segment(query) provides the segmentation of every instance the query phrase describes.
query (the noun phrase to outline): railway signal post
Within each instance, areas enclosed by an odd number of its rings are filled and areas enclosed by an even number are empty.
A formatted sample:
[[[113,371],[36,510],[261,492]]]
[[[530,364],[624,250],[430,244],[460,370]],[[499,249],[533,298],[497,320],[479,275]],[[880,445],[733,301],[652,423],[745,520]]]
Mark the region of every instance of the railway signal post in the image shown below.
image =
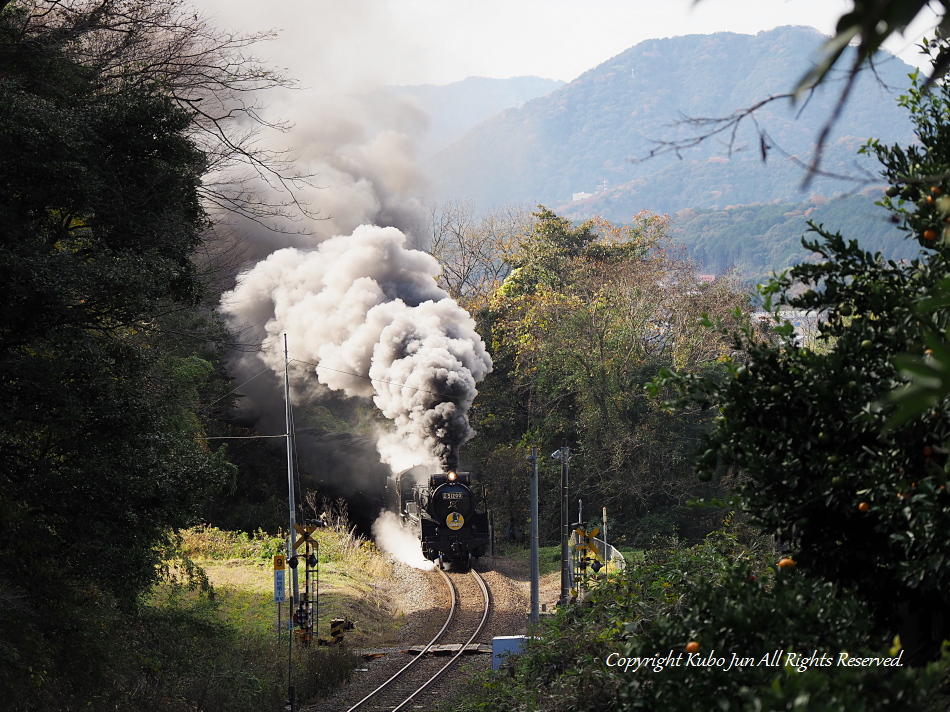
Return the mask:
[[[286,583],[285,579],[286,565],[286,557],[282,554],[278,554],[273,557],[274,578],[274,600],[277,604],[277,608],[278,618],[277,622],[278,636],[278,643],[281,643],[282,631],[282,605],[286,598]]]
[[[305,565],[304,588],[293,617],[297,627],[293,634],[306,646],[313,642],[314,625],[319,612],[319,543],[313,535],[317,528],[323,526],[322,520],[307,520],[303,525],[295,524],[295,528],[300,537],[293,543],[294,554],[288,562],[292,569],[296,570],[301,560]],[[299,556],[296,552],[301,546],[305,547]]]
[[[576,543],[574,547],[575,577],[577,595],[581,596],[586,589],[590,575],[589,570],[596,574],[602,569],[602,564],[597,559],[600,555],[599,547],[595,544],[595,538],[600,530],[596,527],[588,531],[585,522],[579,522],[574,532],[576,539]]]

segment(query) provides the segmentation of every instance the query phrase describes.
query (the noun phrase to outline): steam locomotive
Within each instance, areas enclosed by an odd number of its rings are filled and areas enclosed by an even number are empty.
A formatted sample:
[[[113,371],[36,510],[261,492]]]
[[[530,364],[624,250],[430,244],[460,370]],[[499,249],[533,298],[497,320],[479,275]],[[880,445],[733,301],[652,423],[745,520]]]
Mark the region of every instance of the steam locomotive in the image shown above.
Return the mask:
[[[478,499],[472,489],[469,473],[451,471],[425,476],[425,468],[415,467],[396,476],[395,487],[397,498],[396,506],[403,525],[420,538],[423,555],[444,569],[447,562],[468,570],[475,558],[485,555],[491,546],[490,515],[477,509]]]

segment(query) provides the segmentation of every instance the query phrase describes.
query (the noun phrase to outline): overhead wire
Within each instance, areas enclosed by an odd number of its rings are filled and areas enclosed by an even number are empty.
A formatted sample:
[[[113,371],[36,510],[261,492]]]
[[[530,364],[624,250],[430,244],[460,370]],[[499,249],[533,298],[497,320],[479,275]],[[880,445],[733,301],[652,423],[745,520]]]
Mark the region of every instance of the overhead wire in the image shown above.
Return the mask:
[[[290,419],[288,436],[290,439],[294,473],[299,473],[299,465],[298,456],[296,448],[296,438],[294,414],[292,400],[289,406]],[[295,501],[299,510],[302,503],[302,492],[300,488],[300,478],[298,476],[294,478]]]
[[[241,384],[226,394],[222,396],[216,400],[208,404],[209,406],[213,405],[227,397],[233,394],[246,385],[264,373],[270,370],[269,366],[264,368],[264,369]]]
[[[281,434],[277,435],[266,435],[244,436],[219,436],[201,437],[197,439],[204,440],[234,439],[249,439],[272,438],[285,438],[287,434]]]

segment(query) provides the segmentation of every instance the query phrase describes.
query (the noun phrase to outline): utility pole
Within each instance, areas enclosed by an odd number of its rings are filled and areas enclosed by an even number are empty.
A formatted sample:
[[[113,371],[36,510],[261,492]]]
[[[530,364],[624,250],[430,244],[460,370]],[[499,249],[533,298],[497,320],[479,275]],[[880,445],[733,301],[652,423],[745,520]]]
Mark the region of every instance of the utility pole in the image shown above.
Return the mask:
[[[560,605],[566,605],[570,599],[569,544],[569,531],[570,527],[568,494],[569,476],[569,448],[565,446],[552,454],[552,458],[560,460],[561,465],[561,584]]]
[[[289,500],[289,533],[290,541],[289,556],[293,555],[293,544],[296,530],[295,507],[295,491],[293,467],[293,449],[292,416],[289,379],[289,361],[287,336],[285,333],[284,337],[285,353],[285,377],[284,381],[285,399],[286,447]],[[293,581],[292,594],[292,611],[299,602],[299,582],[296,568],[294,567],[292,577]]]
[[[527,458],[531,463],[530,496],[530,515],[531,519],[530,530],[530,605],[529,624],[530,632],[534,633],[539,620],[539,555],[538,524],[538,447],[531,447],[531,455]]]
[[[295,493],[293,467],[292,418],[289,381],[289,361],[287,335],[285,333],[284,337],[285,355],[285,377],[284,381],[287,465],[289,496],[289,537],[287,550],[288,558],[295,556],[293,544],[296,530],[295,511]],[[288,699],[291,712],[296,712],[296,689],[292,682],[294,633],[292,628],[289,636],[288,659]],[[296,566],[292,566],[292,595],[290,604],[291,618],[291,625],[293,620],[293,613],[296,609],[299,597],[299,586]]]

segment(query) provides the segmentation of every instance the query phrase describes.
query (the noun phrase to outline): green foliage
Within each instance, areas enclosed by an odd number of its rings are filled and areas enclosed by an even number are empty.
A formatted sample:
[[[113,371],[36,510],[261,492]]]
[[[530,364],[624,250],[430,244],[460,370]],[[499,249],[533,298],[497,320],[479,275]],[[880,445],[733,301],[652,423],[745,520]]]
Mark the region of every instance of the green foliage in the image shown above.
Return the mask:
[[[213,560],[255,559],[269,562],[274,555],[282,553],[286,550],[286,540],[282,532],[272,535],[260,529],[252,533],[224,530],[211,526],[203,525],[181,531],[180,555],[187,560]],[[313,536],[319,544],[319,559],[321,563],[335,563],[358,568],[368,566],[376,550],[374,544],[356,535],[352,527],[345,522],[341,525],[318,529]]]
[[[871,710],[934,709],[940,698],[936,688],[945,669],[936,665],[924,671],[901,667],[851,668],[837,665],[788,667],[790,652],[799,665],[815,651],[836,663],[843,650],[856,657],[892,657],[888,637],[873,633],[867,606],[848,591],[795,570],[775,568],[770,548],[763,540],[735,529],[713,534],[703,543],[689,548],[657,549],[592,589],[582,605],[562,609],[543,626],[540,636],[529,643],[528,652],[513,663],[510,674],[485,675],[473,687],[473,697],[456,709],[567,710],[729,710],[798,709],[810,700],[807,709],[837,710],[854,709]],[[618,658],[664,658],[671,654],[680,665],[617,667]],[[700,644],[693,663],[709,657],[725,658],[720,665],[689,665],[685,648],[692,640]],[[731,665],[733,651],[739,659],[752,657],[742,665]],[[778,665],[769,667],[779,650]]]
[[[934,335],[948,333],[946,286],[950,277],[948,232],[950,158],[947,121],[950,89],[939,84],[926,93],[919,78],[903,101],[918,128],[919,144],[906,148],[869,142],[865,150],[878,156],[892,185],[882,202],[920,254],[901,263],[863,250],[856,243],[813,223],[819,239],[802,241],[818,257],[765,284],[760,297],[773,320],[765,330],[749,322],[729,326],[720,315],[702,318],[714,333],[733,338],[727,378],[668,371],[652,385],[655,394],[670,386],[680,389],[678,404],[720,409],[712,430],[704,435],[696,465],[701,479],[712,479],[726,468],[735,475],[735,498],[753,523],[775,532],[781,549],[796,555],[774,567],[759,551],[721,534],[688,551],[653,551],[623,574],[596,586],[582,606],[562,609],[514,666],[511,676],[488,678],[469,709],[674,710],[863,710],[946,709],[947,656],[941,657],[948,572],[944,532],[949,529],[947,394],[927,393],[936,402],[916,403],[898,419],[890,393],[902,383],[899,367],[944,361]],[[720,666],[677,665],[621,671],[606,664],[611,654],[626,658],[686,656],[687,647],[726,658]],[[784,306],[822,312],[819,350],[800,344],[778,310]],[[901,658],[900,667],[840,665],[842,652],[858,658]],[[788,659],[788,654],[818,655],[822,664]],[[727,670],[732,653],[753,660]],[[777,650],[784,665],[767,665]]]
[[[737,355],[728,380],[714,383],[685,376],[665,378],[658,383],[677,383],[693,402],[720,407],[715,429],[704,438],[698,470],[709,474],[722,465],[743,471],[748,477],[737,489],[741,505],[761,526],[782,532],[802,569],[840,585],[851,587],[869,604],[877,626],[887,626],[898,616],[909,635],[917,610],[925,618],[947,607],[945,595],[950,576],[943,533],[950,525],[945,448],[950,436],[945,403],[898,421],[888,393],[902,384],[899,355],[925,353],[930,334],[943,333],[950,323],[946,309],[920,309],[950,276],[950,248],[942,231],[950,206],[944,199],[950,167],[947,115],[948,91],[943,85],[924,93],[919,77],[903,100],[918,129],[920,143],[906,148],[870,142],[865,150],[877,154],[893,187],[880,203],[896,217],[908,240],[922,248],[915,260],[896,262],[862,250],[857,242],[813,224],[820,239],[802,241],[822,261],[798,266],[763,289],[764,301],[824,312],[820,333],[827,346],[820,354],[796,343],[790,329],[776,315],[775,338],[762,337],[750,325],[734,334]],[[935,656],[940,638],[932,641],[928,632],[914,649],[913,663]]]
[[[164,573],[163,558],[176,547],[175,530],[195,523],[206,504],[235,476],[223,449],[209,449],[202,437],[210,419],[230,404],[220,357],[225,330],[202,306],[208,292],[194,258],[209,224],[198,194],[210,162],[194,139],[195,115],[172,100],[167,85],[149,78],[138,62],[134,81],[104,74],[104,65],[91,60],[97,50],[106,65],[129,47],[108,45],[102,25],[119,7],[114,3],[70,4],[46,3],[42,23],[35,3],[13,2],[0,9],[0,278],[5,288],[0,298],[0,570],[4,600],[0,624],[0,668],[30,672],[3,676],[3,697],[22,707],[159,708],[159,696],[140,705],[121,698],[151,686],[137,666],[148,651],[137,647],[146,634],[179,626],[171,640],[206,630],[209,638],[235,653],[241,646],[197,612],[170,622],[140,610],[139,600]],[[147,44],[147,32],[132,18],[145,4],[121,5],[138,52]],[[186,696],[163,709],[194,706],[195,689]],[[214,664],[196,664],[194,675],[211,677]],[[201,582],[201,573],[182,560],[186,577]],[[195,658],[211,653],[195,640]]]
[[[217,601],[173,585],[151,604],[124,611],[109,595],[90,589],[79,599],[63,602],[55,610],[28,620],[19,615],[11,622],[9,608],[0,613],[4,641],[16,644],[17,661],[0,666],[0,689],[4,694],[4,709],[16,712],[39,709],[138,710],[145,712],[184,712],[196,709],[225,712],[276,710],[282,707],[287,687],[287,646],[278,646],[272,629],[265,637],[224,621]],[[353,667],[353,655],[341,649],[295,649],[294,673],[301,701],[311,701],[348,679]]]
[[[188,557],[216,560],[243,559],[257,559],[268,560],[286,550],[286,541],[282,535],[273,536],[261,530],[251,533],[240,531],[228,531],[205,525],[182,531],[181,535],[183,540],[182,550]]]
[[[873,203],[880,191],[873,189],[874,196],[854,195],[827,200],[818,196],[808,203],[731,206],[723,210],[687,209],[674,214],[670,234],[672,239],[686,248],[692,258],[710,273],[724,274],[735,268],[742,280],[754,283],[766,280],[773,272],[777,273],[800,263],[812,254],[801,245],[801,236],[808,228],[808,221],[834,226],[844,235],[861,235],[863,248],[873,253],[880,252],[886,260],[912,259],[917,251],[915,245],[893,240],[894,226]]]
[[[809,578],[793,570],[774,573],[730,562],[720,576],[700,579],[675,614],[661,617],[648,624],[644,635],[633,637],[619,649],[622,657],[648,657],[671,650],[678,654],[692,639],[700,643],[698,659],[711,657],[725,662],[711,667],[675,666],[656,673],[651,667],[624,675],[619,696],[626,701],[623,709],[661,709],[666,711],[694,709],[696,698],[709,701],[711,709],[782,709],[797,702],[800,690],[812,686],[833,690],[837,695],[821,700],[832,709],[857,702],[862,688],[879,687],[879,693],[867,709],[898,709],[903,705],[921,702],[928,692],[917,673],[906,672],[891,680],[889,668],[876,668],[859,676],[835,665],[842,650],[860,658],[873,655],[888,657],[888,640],[871,636],[867,609],[861,602],[827,582]],[[787,666],[789,652],[809,659],[815,651],[830,661],[827,666],[798,670]],[[780,663],[772,668],[765,664],[778,650]],[[748,659],[743,666],[733,666],[732,654]],[[803,686],[798,674],[818,678]]]
[[[526,522],[527,478],[511,481],[512,468],[524,468],[524,447],[537,444],[544,453],[566,443],[572,447],[571,487],[590,507],[610,509],[612,538],[619,542],[635,537],[638,546],[664,534],[701,538],[715,522],[716,513],[682,508],[689,497],[687,479],[696,433],[705,426],[702,414],[670,415],[642,390],[663,366],[677,364],[695,371],[711,367],[723,351],[724,341],[704,338],[694,319],[703,309],[723,313],[745,301],[729,279],[706,285],[697,283],[693,266],[671,247],[665,235],[668,220],[645,212],[623,227],[596,220],[578,226],[541,207],[533,231],[510,260],[517,265],[480,316],[483,336],[490,341],[495,370],[483,385],[471,415],[480,435],[465,451],[479,463],[479,478],[488,484],[491,503],[511,539],[521,536]],[[539,463],[542,491],[556,490],[561,466],[545,457]],[[556,533],[558,513],[556,500],[545,500],[541,531]],[[692,494],[714,495],[714,489],[700,486]]]
[[[23,9],[17,4],[0,14],[0,182],[0,218],[6,227],[0,245],[0,277],[6,286],[0,301],[0,380],[5,407],[0,415],[0,507],[6,512],[0,535],[0,568],[15,579],[44,569],[43,577],[89,582],[129,599],[154,581],[157,550],[170,528],[191,523],[203,501],[231,475],[221,453],[210,453],[200,445],[196,403],[213,376],[209,362],[194,353],[183,353],[164,333],[182,321],[180,313],[196,308],[202,288],[192,257],[207,223],[196,192],[208,162],[187,133],[193,119],[152,84],[105,88],[98,84],[94,69],[72,59],[72,39],[52,32],[25,35],[17,23]]]

